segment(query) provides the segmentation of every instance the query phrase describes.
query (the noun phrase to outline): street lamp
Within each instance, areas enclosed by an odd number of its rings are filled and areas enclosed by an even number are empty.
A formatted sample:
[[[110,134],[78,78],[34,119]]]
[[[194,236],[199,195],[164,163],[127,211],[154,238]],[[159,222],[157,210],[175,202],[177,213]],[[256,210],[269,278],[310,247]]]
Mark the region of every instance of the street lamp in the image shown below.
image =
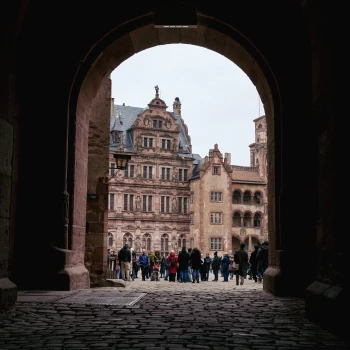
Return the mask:
[[[131,158],[131,156],[124,153],[116,153],[115,152],[114,157],[116,160],[116,169],[125,170],[127,169],[128,162]]]

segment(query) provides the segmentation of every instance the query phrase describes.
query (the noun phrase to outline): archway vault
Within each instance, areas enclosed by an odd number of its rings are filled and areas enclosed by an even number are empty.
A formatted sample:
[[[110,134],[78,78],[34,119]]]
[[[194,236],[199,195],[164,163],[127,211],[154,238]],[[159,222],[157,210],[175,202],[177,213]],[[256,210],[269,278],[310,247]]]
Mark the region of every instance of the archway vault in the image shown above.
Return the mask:
[[[70,110],[73,116],[70,120],[70,125],[77,130],[75,137],[79,140],[84,139],[84,135],[88,134],[88,124],[84,122],[90,119],[91,106],[104,82],[109,79],[111,72],[124,61],[133,55],[144,50],[160,45],[173,44],[187,44],[200,46],[214,51],[224,56],[242,69],[256,87],[263,101],[267,120],[269,140],[269,153],[275,153],[275,139],[274,135],[275,121],[274,111],[279,109],[279,102],[278,89],[272,73],[261,54],[246,38],[229,26],[210,18],[198,16],[200,23],[196,29],[156,29],[152,23],[152,17],[146,15],[113,30],[95,45],[84,59],[77,75],[72,89]],[[79,141],[73,143],[77,146],[71,152],[74,159],[83,155],[87,145]],[[107,171],[102,171],[97,175],[95,170],[93,177],[89,169],[88,182],[88,188],[92,189],[96,186],[95,179],[102,178]],[[80,200],[83,200],[83,193],[77,193],[73,187],[70,192],[75,193],[74,200],[71,204],[72,209],[81,206]],[[83,173],[84,164],[73,161],[69,164],[75,164],[75,169],[69,174]],[[75,178],[67,183],[76,184],[84,179]],[[272,235],[275,231],[275,222],[272,222],[269,230]],[[274,175],[272,171],[268,177],[274,182]],[[106,186],[108,182],[104,182],[105,186],[104,193],[108,193]],[[74,240],[74,227],[70,231]],[[84,159],[88,159],[89,155],[85,153]],[[105,169],[108,169],[108,162],[105,162]],[[271,196],[270,200],[272,201],[277,197]]]

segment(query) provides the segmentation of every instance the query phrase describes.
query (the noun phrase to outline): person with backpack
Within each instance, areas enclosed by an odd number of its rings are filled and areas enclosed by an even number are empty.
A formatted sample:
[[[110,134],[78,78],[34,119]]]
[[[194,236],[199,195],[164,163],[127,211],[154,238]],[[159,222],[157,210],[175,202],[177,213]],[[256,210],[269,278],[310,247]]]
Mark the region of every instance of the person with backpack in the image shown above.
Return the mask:
[[[171,250],[170,254],[169,255],[166,260],[167,262],[168,269],[169,275],[169,282],[175,282],[176,275],[177,271],[177,267],[178,259],[176,255],[175,254],[174,250]]]

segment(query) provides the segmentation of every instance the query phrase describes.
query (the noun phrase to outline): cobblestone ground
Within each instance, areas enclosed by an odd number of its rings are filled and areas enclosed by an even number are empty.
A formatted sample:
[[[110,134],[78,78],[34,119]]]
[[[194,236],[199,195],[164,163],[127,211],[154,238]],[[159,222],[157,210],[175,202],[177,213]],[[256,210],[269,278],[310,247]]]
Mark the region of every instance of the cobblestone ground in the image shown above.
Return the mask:
[[[15,307],[0,314],[0,349],[68,349],[144,349],[148,350],[177,349],[191,349],[236,350],[253,349],[270,350],[289,349],[293,350],[304,349],[350,349],[350,343],[345,343],[311,322],[304,317],[304,300],[296,298],[277,298],[263,291],[262,285],[246,279],[243,285],[236,286],[233,280],[223,283],[221,277],[218,282],[202,282],[193,284],[163,281],[143,281],[139,278],[132,282],[125,282],[125,287],[116,287],[99,288],[69,292],[20,291]]]

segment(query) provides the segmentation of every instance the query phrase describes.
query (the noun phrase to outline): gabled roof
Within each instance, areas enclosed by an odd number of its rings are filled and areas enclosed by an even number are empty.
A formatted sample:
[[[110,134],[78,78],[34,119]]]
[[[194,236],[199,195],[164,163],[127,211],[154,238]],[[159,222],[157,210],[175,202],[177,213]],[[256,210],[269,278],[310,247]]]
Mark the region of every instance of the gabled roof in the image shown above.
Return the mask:
[[[133,131],[131,127],[140,114],[148,108],[135,107],[120,105],[114,105],[114,113],[111,117],[110,122],[110,132],[115,131],[123,131],[124,135],[124,145],[128,152],[136,152],[133,142]],[[190,151],[190,145],[185,132],[180,116],[173,113],[174,112],[168,112],[173,115],[176,121],[180,128],[179,137],[179,146],[178,155],[182,157],[189,158],[193,158],[193,155]],[[111,135],[110,140],[110,148],[112,151],[116,151],[118,144],[113,144],[113,139]]]

